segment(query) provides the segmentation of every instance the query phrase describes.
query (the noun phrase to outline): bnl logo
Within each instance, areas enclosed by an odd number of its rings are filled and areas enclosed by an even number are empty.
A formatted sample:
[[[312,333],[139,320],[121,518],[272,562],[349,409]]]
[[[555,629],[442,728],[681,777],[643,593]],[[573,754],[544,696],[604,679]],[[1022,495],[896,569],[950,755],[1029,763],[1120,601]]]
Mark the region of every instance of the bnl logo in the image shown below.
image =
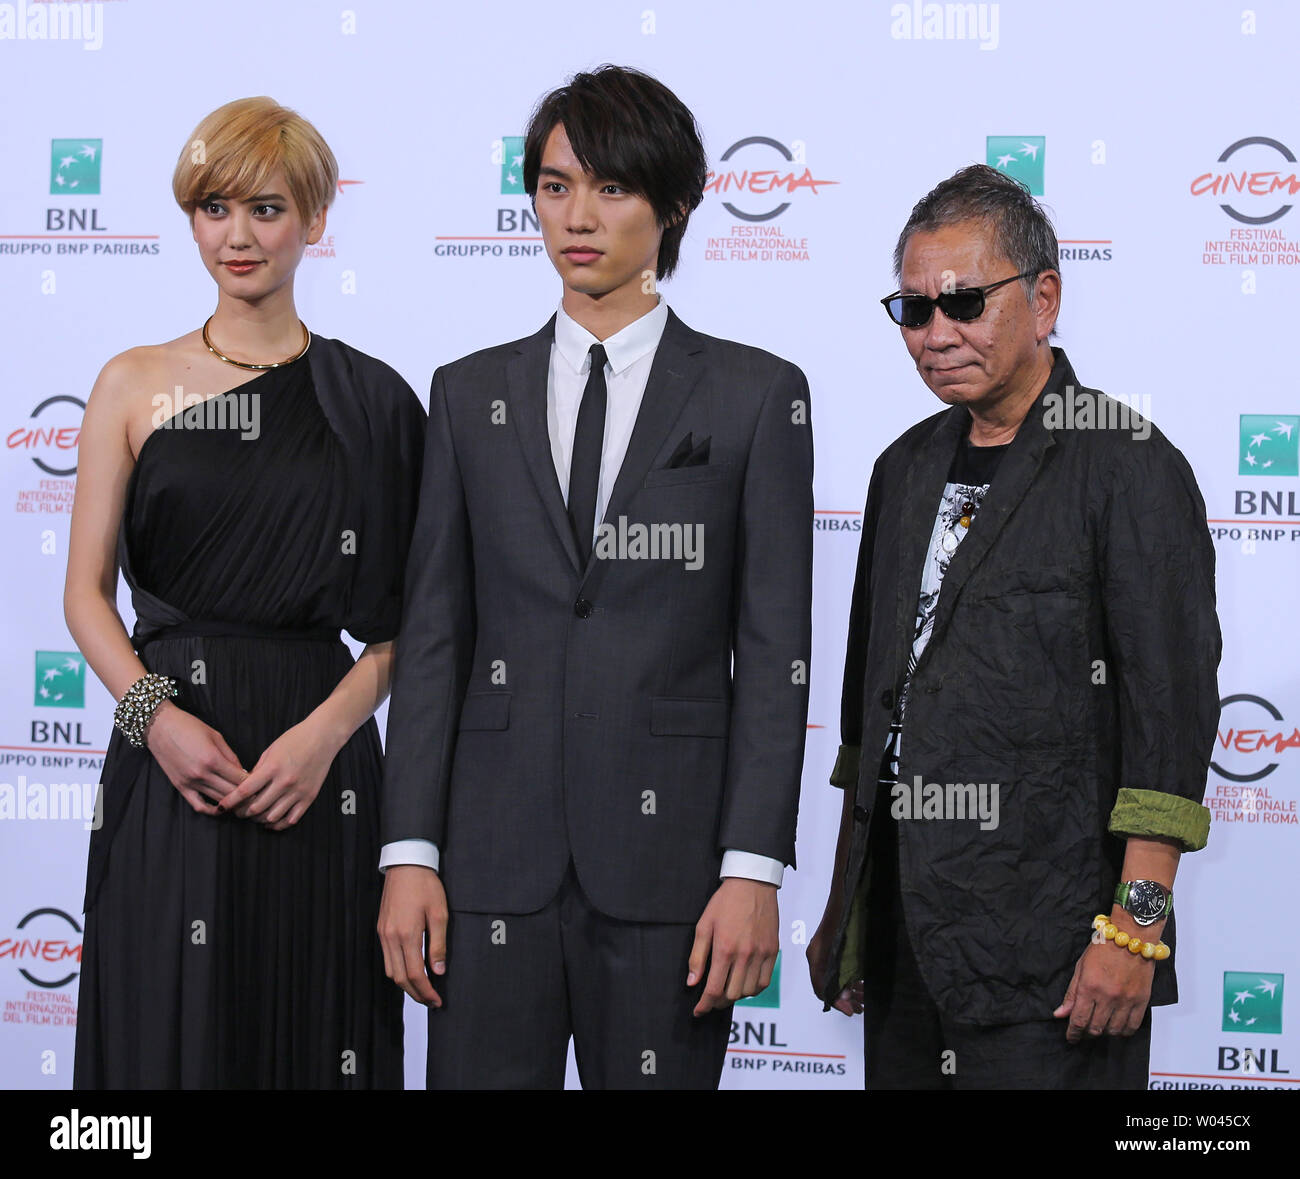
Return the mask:
[[[1284,985],[1284,975],[1280,973],[1242,972],[1224,972],[1222,1030],[1255,1034],[1281,1034]],[[1281,1067],[1277,1048],[1219,1046],[1218,1067],[1221,1071],[1251,1073],[1288,1074],[1290,1070]]]
[[[35,674],[34,705],[41,707],[84,708],[84,657],[78,652],[37,650],[35,654]]]
[[[1300,473],[1300,415],[1273,415],[1243,414],[1239,416],[1239,474],[1257,476],[1295,476]]]
[[[51,144],[50,193],[56,195],[96,195],[101,193],[101,171],[102,139],[52,139]]]
[[[1041,196],[1045,190],[1045,136],[986,136],[986,164],[1009,175],[1025,184],[1032,195]]]
[[[1284,974],[1224,972],[1223,1001],[1224,1007],[1222,1031],[1245,1031],[1254,1034],[1281,1034]]]
[[[501,194],[523,195],[525,191],[523,179],[524,136],[504,136],[501,140],[500,154],[501,178]]]

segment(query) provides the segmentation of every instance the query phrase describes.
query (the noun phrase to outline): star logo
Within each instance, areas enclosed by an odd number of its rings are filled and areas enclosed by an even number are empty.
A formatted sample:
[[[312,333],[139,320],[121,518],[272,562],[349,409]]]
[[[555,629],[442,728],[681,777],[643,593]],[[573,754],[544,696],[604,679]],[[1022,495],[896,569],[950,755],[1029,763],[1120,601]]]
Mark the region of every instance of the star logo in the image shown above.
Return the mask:
[[[1273,476],[1294,476],[1300,474],[1300,415],[1242,414],[1239,420],[1239,474],[1247,474]]]
[[[501,166],[500,189],[502,194],[518,195],[523,193],[523,158],[524,138],[520,136],[506,136],[501,139]]]
[[[1045,177],[1045,136],[986,136],[986,163],[1024,183],[1032,194],[1039,196],[1044,195]]]
[[[79,708],[84,707],[84,657],[78,652],[37,651],[35,659],[35,680],[34,703],[38,706]]]
[[[51,169],[50,192],[56,193],[76,190],[78,195],[100,194],[101,187],[102,139],[56,139],[51,141]]]
[[[1284,978],[1281,973],[1239,972],[1224,972],[1222,1031],[1234,1030],[1253,1034],[1281,1034]]]

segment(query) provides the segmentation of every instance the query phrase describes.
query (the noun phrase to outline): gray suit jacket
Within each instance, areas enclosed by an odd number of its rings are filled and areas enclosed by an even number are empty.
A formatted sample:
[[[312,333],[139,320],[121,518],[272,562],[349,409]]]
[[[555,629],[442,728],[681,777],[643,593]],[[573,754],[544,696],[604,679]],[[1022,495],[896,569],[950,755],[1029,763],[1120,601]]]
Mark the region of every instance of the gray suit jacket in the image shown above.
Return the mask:
[[[614,532],[581,568],[553,464],[547,424],[547,385],[554,320],[530,338],[482,351],[439,369],[433,378],[420,507],[409,557],[389,719],[382,810],[382,841],[424,837],[441,846],[443,877],[453,909],[526,914],[544,906],[558,890],[571,856],[586,896],[606,914],[626,920],[693,922],[716,887],[722,849],[735,848],[794,863],[795,822],[806,726],[811,594],[812,448],[807,383],[800,369],[762,350],[697,334],[670,312],[604,521]],[[686,448],[696,450],[695,465],[679,465]]]

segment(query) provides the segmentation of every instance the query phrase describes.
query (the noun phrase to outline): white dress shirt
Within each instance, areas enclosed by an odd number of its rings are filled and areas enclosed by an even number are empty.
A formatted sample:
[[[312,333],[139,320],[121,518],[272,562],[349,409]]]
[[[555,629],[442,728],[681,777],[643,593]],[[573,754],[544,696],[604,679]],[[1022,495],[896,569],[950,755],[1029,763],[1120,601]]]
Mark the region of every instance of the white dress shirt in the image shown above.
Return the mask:
[[[667,322],[668,306],[661,296],[655,308],[602,342],[566,314],[562,306],[558,309],[550,358],[547,391],[547,420],[552,456],[561,492],[567,504],[570,467],[579,408],[589,375],[591,346],[600,343],[605,347],[607,399],[601,467],[593,525],[593,544],[626,453],[656,352]],[[777,859],[741,850],[725,850],[720,875],[753,879],[781,886],[785,866]],[[439,847],[425,839],[405,839],[383,846],[379,863],[381,871],[398,864],[417,864],[437,870],[440,862]]]

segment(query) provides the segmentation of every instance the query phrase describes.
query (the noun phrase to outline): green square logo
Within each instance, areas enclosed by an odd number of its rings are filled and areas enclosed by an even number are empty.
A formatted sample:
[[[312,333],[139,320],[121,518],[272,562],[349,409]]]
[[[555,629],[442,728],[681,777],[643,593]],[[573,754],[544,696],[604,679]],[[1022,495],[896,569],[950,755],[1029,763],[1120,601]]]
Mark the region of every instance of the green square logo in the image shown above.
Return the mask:
[[[525,194],[523,172],[524,136],[507,136],[502,138],[501,193],[520,195]]]
[[[780,1004],[780,987],[781,953],[779,952],[770,982],[766,988],[757,995],[739,1000],[736,1005],[743,1006],[766,1008],[778,1008]]]
[[[101,192],[102,139],[53,139],[51,143],[51,175],[50,194],[71,195],[95,195]]]
[[[1282,1034],[1283,974],[1224,972],[1222,1030],[1260,1034]]]
[[[1239,474],[1259,476],[1295,476],[1300,474],[1300,415],[1244,415],[1240,416],[1239,461]]]
[[[84,708],[85,659],[79,652],[37,651],[35,655],[35,705],[43,707],[72,708]]]
[[[1026,184],[1033,195],[1040,196],[1044,195],[1045,155],[1045,136],[987,136],[986,141],[986,164]]]

